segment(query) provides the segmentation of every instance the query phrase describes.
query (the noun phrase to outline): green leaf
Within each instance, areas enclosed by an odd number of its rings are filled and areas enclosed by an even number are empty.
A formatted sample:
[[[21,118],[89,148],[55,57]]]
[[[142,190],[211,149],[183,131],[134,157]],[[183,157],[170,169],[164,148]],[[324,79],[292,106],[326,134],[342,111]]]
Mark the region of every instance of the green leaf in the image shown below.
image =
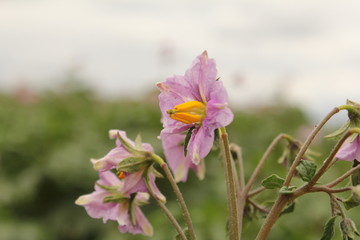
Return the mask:
[[[343,200],[344,207],[348,210],[352,208],[356,207],[360,205],[360,202],[355,198],[354,200],[354,195],[351,195],[349,198],[344,201]]]
[[[116,167],[118,171],[121,171],[129,173],[136,172],[145,168],[152,162],[143,158],[134,157],[130,157],[121,161]]]
[[[302,180],[307,182],[310,181],[316,172],[316,169],[317,167],[315,163],[311,161],[307,160],[301,160],[299,164],[296,168],[296,169],[300,176]]]
[[[286,187],[288,186],[284,186],[280,188],[279,193],[284,194],[292,194],[296,188],[295,186],[290,186]]]
[[[344,205],[347,210],[351,209],[352,208],[356,207],[360,205],[360,185],[351,188],[352,193],[350,197],[344,201],[343,202]]]
[[[331,240],[334,235],[335,231],[334,227],[336,218],[338,216],[334,216],[330,218],[326,223],[324,229],[323,234],[320,240]]]
[[[185,138],[184,149],[184,156],[188,155],[187,154],[187,149],[189,142],[191,138],[192,133],[195,128],[196,127],[191,127],[188,131]]]
[[[268,189],[272,189],[281,188],[284,182],[284,179],[275,174],[272,174],[272,175],[268,177],[261,182],[262,186],[263,186]]]
[[[191,240],[191,237],[188,229],[186,227],[183,231],[187,239]],[[176,240],[183,240],[180,234],[179,234],[176,236]]]
[[[282,216],[282,215],[294,212],[295,208],[295,202],[291,202],[291,203],[287,205],[285,209],[280,213],[280,216]]]

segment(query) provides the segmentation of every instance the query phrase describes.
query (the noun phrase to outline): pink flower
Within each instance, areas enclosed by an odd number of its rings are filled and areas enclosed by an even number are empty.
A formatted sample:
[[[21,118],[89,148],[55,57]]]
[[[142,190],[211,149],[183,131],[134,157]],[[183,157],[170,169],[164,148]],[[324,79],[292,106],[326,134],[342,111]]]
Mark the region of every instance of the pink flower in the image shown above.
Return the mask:
[[[341,147],[336,156],[338,159],[342,160],[351,161],[356,160],[360,161],[360,135],[359,135],[354,139],[348,138]]]
[[[205,158],[213,145],[215,129],[227,126],[233,119],[233,114],[227,106],[228,96],[222,82],[217,80],[217,71],[214,59],[209,59],[206,51],[195,59],[192,65],[186,72],[184,76],[175,76],[167,78],[165,82],[158,83],[157,86],[161,92],[159,96],[160,107],[163,115],[162,123],[164,128],[161,132],[160,136],[161,140],[165,142],[165,146],[172,146],[168,143],[173,141],[170,136],[184,132],[194,127],[191,137],[187,146],[187,157],[195,164],[199,164],[201,159]],[[167,155],[171,155],[171,149],[166,149]],[[170,157],[167,161],[176,161]]]
[[[128,232],[134,234],[143,234],[148,236],[152,236],[153,230],[151,225],[142,212],[139,206],[146,204],[150,194],[143,192],[139,192],[135,194],[130,194],[126,191],[125,184],[121,181],[110,171],[99,172],[100,179],[97,182],[95,186],[95,191],[90,194],[80,196],[75,202],[77,205],[84,206],[89,216],[93,218],[102,218],[105,224],[108,220],[117,221],[119,225],[118,229],[121,232]]]
[[[101,171],[105,171],[116,167],[118,163],[124,159],[135,156],[137,156],[133,153],[129,152],[129,150],[124,146],[122,144],[119,138],[118,139],[118,134],[128,143],[133,147],[138,149],[140,151],[144,151],[153,152],[153,148],[150,144],[144,143],[138,144],[141,146],[136,146],[136,144],[126,136],[126,132],[119,130],[114,129],[109,131],[109,137],[112,139],[116,139],[116,147],[113,149],[102,158],[96,160],[94,159],[91,160],[93,164],[95,169]]]
[[[144,143],[135,143],[127,138],[125,131],[115,130],[110,130],[109,133],[110,138],[116,138],[116,145],[118,145],[102,158],[96,160],[94,159],[91,160],[95,169],[99,171],[107,171],[117,167],[119,163],[128,158],[134,157],[139,158],[144,158],[144,154],[147,152],[153,152],[153,149],[150,144]],[[166,202],[166,198],[159,190],[155,183],[156,176],[159,175],[153,167],[149,165],[149,166],[142,168],[137,171],[129,173],[124,172],[120,172],[119,178],[121,178],[124,184],[124,192],[127,192],[129,194],[139,192],[148,192],[147,187],[144,181],[144,176],[145,172],[148,174],[147,177],[149,179],[149,183],[158,199],[162,201],[162,202]],[[129,145],[124,147],[123,145],[118,137],[118,133],[124,141]],[[129,146],[131,149],[130,151]]]
[[[193,163],[188,155],[186,157],[184,154],[184,144],[185,135],[179,134],[172,134],[165,138],[162,142],[165,156],[168,160],[169,166],[173,173],[176,182],[180,181],[185,182],[187,179],[189,169],[192,169],[197,175],[200,179],[204,179],[205,167],[203,159],[198,165]]]

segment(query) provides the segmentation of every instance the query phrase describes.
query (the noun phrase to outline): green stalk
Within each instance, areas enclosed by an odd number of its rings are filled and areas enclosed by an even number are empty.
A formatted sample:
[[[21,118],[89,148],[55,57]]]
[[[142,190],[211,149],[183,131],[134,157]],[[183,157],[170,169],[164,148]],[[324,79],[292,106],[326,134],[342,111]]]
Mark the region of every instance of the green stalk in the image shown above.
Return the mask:
[[[221,142],[222,142],[221,146],[223,153],[223,159],[225,171],[225,175],[227,188],[228,208],[229,216],[229,234],[230,240],[240,240],[241,231],[239,213],[237,197],[237,192],[236,188],[234,172],[233,173],[234,168],[231,156],[230,148],[228,139],[228,135],[224,127],[219,129],[220,130]]]

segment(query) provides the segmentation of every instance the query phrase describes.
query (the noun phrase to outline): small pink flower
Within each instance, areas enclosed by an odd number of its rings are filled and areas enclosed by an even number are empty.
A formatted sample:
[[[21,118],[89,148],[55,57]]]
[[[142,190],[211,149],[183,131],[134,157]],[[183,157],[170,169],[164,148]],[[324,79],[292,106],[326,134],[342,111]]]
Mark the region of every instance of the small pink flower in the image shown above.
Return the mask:
[[[153,230],[151,225],[142,212],[139,206],[145,204],[149,198],[149,194],[144,192],[139,192],[133,196],[126,192],[124,187],[124,183],[117,178],[112,172],[107,171],[105,172],[99,172],[100,179],[97,182],[95,186],[95,191],[90,194],[80,196],[75,202],[77,205],[84,206],[89,216],[93,218],[102,218],[104,223],[109,220],[116,221],[119,223],[119,232],[128,232],[134,234],[143,234],[148,236],[152,236]]]
[[[209,59],[206,51],[195,59],[192,65],[186,72],[184,76],[177,75],[167,78],[165,82],[158,83],[157,86],[160,90],[159,100],[160,106],[163,116],[162,120],[164,129],[161,132],[160,137],[162,141],[168,142],[172,141],[169,137],[174,134],[180,134],[194,127],[190,140],[187,146],[187,155],[194,164],[199,164],[201,159],[205,158],[213,145],[215,129],[226,126],[232,122],[233,118],[233,112],[227,107],[228,97],[227,93],[221,81],[218,81],[215,60]],[[170,155],[170,150],[164,150]]]
[[[95,169],[99,171],[107,171],[111,169],[116,168],[119,163],[125,159],[132,157],[143,157],[142,155],[138,156],[136,152],[131,152],[123,145],[118,137],[118,134],[133,148],[140,153],[146,152],[153,152],[153,149],[151,145],[146,143],[136,144],[132,140],[128,139],[124,131],[116,130],[110,130],[109,133],[110,138],[116,138],[116,147],[107,154],[102,158],[96,160],[94,159],[91,160]],[[129,173],[122,173],[121,178],[124,184],[124,192],[129,194],[139,192],[148,192],[147,187],[144,181],[144,177],[145,169],[141,169],[135,172]],[[154,170],[150,167],[147,172],[150,186],[151,186],[158,199],[166,203],[166,198],[159,190],[155,183],[156,177]]]
[[[360,135],[358,135],[352,142],[350,138],[347,139],[341,147],[336,156],[338,159],[342,160],[351,161],[356,160],[360,161]]]

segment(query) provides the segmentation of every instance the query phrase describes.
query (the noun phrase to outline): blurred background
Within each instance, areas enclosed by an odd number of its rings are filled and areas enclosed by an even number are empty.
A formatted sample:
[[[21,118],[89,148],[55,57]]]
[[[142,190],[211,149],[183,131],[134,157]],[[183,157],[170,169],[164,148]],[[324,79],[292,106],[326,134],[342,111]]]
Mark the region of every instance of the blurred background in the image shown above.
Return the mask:
[[[360,3],[356,1],[249,1],[195,1],[85,0],[0,0],[0,240],[44,239],[49,240],[96,239],[149,239],[145,237],[119,233],[115,223],[102,224],[101,220],[89,218],[84,209],[73,204],[78,196],[92,191],[97,175],[89,162],[89,158],[99,158],[106,154],[115,144],[107,138],[107,130],[113,128],[126,130],[131,138],[141,131],[144,141],[152,144],[161,155],[161,143],[156,138],[161,130],[160,115],[155,84],[174,74],[183,74],[196,56],[206,49],[211,57],[217,60],[218,73],[229,92],[230,104],[236,115],[234,122],[229,126],[230,140],[243,147],[247,177],[272,139],[283,131],[303,141],[312,127],[333,107],[344,104],[347,98],[359,102],[360,54]],[[199,182],[191,173],[189,183],[179,185],[185,194],[200,240],[224,239],[226,220],[226,193],[218,148],[206,159],[207,171],[205,180]],[[319,239],[324,223],[330,215],[325,196],[314,194],[300,199],[293,214],[282,216],[270,239]],[[144,209],[155,230],[153,239],[162,240],[173,239],[176,234],[154,202]],[[273,173],[284,175],[286,170],[275,161],[281,156],[281,144],[262,172],[262,179]],[[181,219],[181,214],[166,181],[158,180],[160,187],[167,195],[169,208]],[[262,222],[261,218],[245,222],[244,239],[253,239]],[[334,142],[319,139],[313,149],[325,153],[317,159],[320,165]],[[326,134],[346,121],[346,113],[341,113],[330,121]],[[350,167],[348,163],[339,163],[337,168],[331,171],[327,179],[334,178]],[[270,191],[258,197],[258,202],[273,197],[275,192]],[[353,209],[349,213],[359,225],[360,220]]]

